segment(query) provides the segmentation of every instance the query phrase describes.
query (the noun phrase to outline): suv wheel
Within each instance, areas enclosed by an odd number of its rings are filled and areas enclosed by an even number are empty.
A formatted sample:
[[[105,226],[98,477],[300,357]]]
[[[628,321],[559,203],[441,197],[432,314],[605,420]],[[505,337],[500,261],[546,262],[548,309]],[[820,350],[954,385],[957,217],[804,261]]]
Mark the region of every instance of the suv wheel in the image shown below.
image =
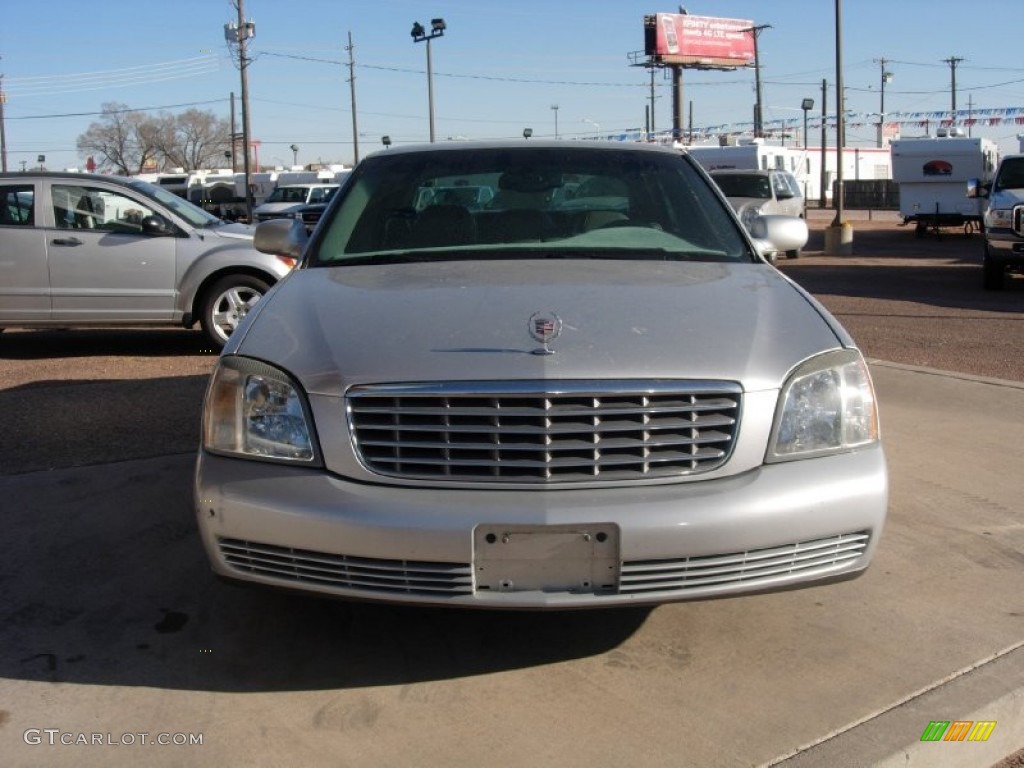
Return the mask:
[[[200,323],[209,341],[217,348],[221,348],[248,312],[263,296],[269,289],[269,284],[263,280],[249,275],[237,274],[221,278],[206,291],[201,310]]]
[[[983,263],[983,288],[986,290],[1000,290],[1004,287],[1005,266],[999,262],[991,258],[986,254]]]

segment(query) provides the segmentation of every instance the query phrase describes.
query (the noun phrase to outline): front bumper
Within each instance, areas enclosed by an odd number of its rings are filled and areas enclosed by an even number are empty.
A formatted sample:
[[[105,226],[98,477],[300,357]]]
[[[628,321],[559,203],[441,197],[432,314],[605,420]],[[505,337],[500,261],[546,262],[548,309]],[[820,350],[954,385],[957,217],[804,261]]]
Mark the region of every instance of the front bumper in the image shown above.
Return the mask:
[[[1010,228],[990,228],[985,231],[986,245],[986,259],[993,259],[1002,264],[1024,266],[1024,238],[1017,234]]]
[[[423,489],[354,483],[326,472],[200,453],[196,471],[195,498],[200,532],[214,571],[225,578],[336,596],[407,603],[497,608],[565,608],[649,604],[779,590],[857,576],[871,563],[887,511],[887,472],[881,447],[851,453],[764,466],[734,477],[686,483],[577,490],[491,490]]]

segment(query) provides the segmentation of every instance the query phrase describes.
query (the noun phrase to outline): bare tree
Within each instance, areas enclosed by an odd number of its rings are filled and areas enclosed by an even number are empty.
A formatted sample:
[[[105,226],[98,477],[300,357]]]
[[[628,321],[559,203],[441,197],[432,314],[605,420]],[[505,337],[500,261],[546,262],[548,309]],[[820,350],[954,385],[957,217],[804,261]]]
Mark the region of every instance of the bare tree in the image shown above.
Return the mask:
[[[124,104],[109,102],[102,105],[101,119],[92,124],[77,140],[77,150],[84,156],[92,155],[98,161],[98,168],[126,175],[134,175],[154,166],[161,169],[182,168],[187,171],[217,167],[230,146],[230,130],[228,122],[212,113],[191,109],[177,115],[162,112],[157,118],[138,111],[133,111]]]
[[[76,139],[79,154],[97,157],[99,168],[127,175],[138,174],[156,156],[156,150],[153,143],[155,135],[151,118],[141,112],[130,110],[126,105],[115,102],[103,103],[100,120],[92,123],[86,131]]]
[[[230,147],[230,127],[228,122],[211,112],[190,109],[178,115],[164,113],[153,122],[158,126],[156,148],[167,166],[182,168],[187,171],[203,168],[217,167]]]

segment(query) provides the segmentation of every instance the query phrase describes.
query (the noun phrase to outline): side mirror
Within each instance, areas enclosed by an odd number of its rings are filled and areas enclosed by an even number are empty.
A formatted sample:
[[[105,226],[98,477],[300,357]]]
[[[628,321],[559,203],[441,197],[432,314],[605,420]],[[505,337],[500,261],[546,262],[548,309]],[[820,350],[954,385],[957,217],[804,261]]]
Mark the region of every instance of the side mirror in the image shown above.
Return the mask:
[[[142,219],[141,224],[141,231],[143,235],[155,237],[159,237],[174,236],[174,231],[170,223],[165,219],[159,216],[151,215]]]
[[[261,223],[256,226],[254,237],[254,247],[261,252],[273,255],[286,256],[299,259],[309,239],[306,228],[301,219],[273,219]]]
[[[766,241],[775,252],[786,252],[800,250],[806,245],[809,238],[809,231],[805,220],[795,216],[775,215],[765,215],[754,218],[749,227],[749,232],[754,241]]]
[[[991,183],[983,183],[977,178],[971,178],[967,180],[967,186],[966,197],[971,198],[986,198],[990,195],[991,187]]]

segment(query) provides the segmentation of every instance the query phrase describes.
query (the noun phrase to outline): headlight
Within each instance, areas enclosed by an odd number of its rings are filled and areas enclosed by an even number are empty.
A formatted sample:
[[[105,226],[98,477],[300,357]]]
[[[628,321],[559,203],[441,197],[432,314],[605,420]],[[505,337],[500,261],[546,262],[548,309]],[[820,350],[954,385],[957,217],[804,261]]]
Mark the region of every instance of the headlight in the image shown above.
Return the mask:
[[[987,228],[1008,228],[1012,226],[1012,209],[988,209],[984,215],[984,223]]]
[[[741,221],[748,231],[750,231],[754,221],[760,214],[760,207],[751,205],[742,209],[740,216]]]
[[[781,461],[842,452],[877,442],[879,438],[878,420],[873,387],[867,367],[860,353],[855,350],[842,350],[817,356],[800,365],[791,375],[782,389],[766,461]]]
[[[212,452],[246,457],[316,464],[311,414],[298,385],[284,372],[263,362],[229,355],[221,360],[214,371],[207,389],[203,417],[203,448]]]

